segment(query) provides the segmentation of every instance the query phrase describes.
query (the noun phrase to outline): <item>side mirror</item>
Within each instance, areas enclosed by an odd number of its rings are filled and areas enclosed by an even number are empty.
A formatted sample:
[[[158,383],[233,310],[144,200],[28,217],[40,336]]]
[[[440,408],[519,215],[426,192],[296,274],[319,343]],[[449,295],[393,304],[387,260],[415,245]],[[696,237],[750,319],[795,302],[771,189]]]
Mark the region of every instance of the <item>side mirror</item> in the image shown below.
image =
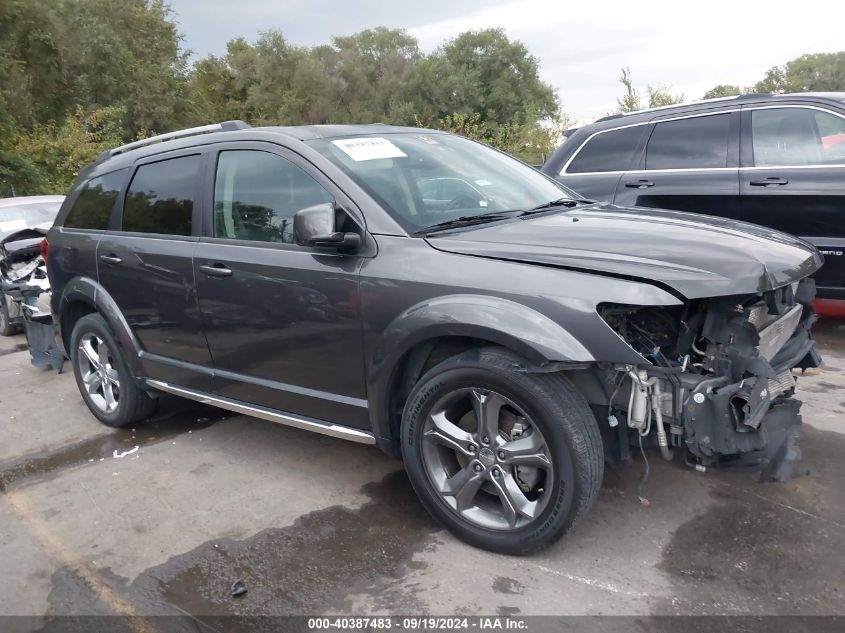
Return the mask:
[[[352,232],[337,231],[337,209],[333,203],[324,203],[299,210],[294,217],[294,238],[296,243],[301,246],[332,248],[338,250],[353,250],[360,245],[361,239],[359,234]]]

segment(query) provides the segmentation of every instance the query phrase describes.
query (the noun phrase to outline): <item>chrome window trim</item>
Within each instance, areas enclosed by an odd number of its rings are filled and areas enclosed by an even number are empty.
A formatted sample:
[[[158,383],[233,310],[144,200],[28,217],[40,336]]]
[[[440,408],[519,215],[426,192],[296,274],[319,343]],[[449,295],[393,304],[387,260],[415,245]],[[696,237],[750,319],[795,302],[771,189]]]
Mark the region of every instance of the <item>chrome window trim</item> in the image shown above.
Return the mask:
[[[567,171],[570,165],[583,149],[592,139],[601,134],[644,125],[647,125],[651,123],[650,121],[645,121],[643,122],[625,125],[598,131],[593,133],[586,139],[580,145],[560,170],[559,175],[569,175]],[[626,173],[623,171],[619,171],[613,172],[610,171],[606,172],[579,172],[573,175],[593,174]]]
[[[592,134],[584,141],[567,161],[558,175],[610,174],[615,173],[626,173],[632,170],[628,170],[617,172],[579,172],[570,174],[566,171],[570,165],[587,144],[597,135],[628,128],[686,119],[695,118],[740,112],[741,108],[730,109],[684,115],[656,120],[654,119],[637,123],[625,125],[598,131]],[[698,169],[688,168],[682,168],[683,170],[698,171]],[[674,170],[647,170],[651,172],[660,171],[676,171]],[[734,168],[706,168],[709,169],[736,169]],[[633,170],[636,171],[645,171],[643,170]]]
[[[729,113],[746,110],[750,111],[764,109],[800,108],[818,110],[845,119],[845,115],[820,106],[799,104],[779,104],[775,105],[751,105],[713,112],[701,113],[657,120],[652,120],[600,130],[592,134],[584,141],[567,161],[560,171],[559,176],[578,176],[611,175],[630,173],[654,173],[713,172],[735,170],[744,171],[774,169],[810,169],[843,168],[845,164],[815,165],[751,166],[742,167],[696,168],[687,168],[652,170],[625,170],[567,173],[568,167],[585,146],[597,135],[622,129],[670,121]]]
[[[752,171],[756,171],[776,169],[780,170],[785,169],[810,169],[845,168],[845,164],[831,164],[827,165],[807,165],[785,166],[760,166],[705,168],[685,168],[654,170],[639,170],[617,171],[595,172],[583,172],[571,174],[560,174],[568,176],[587,176],[632,174],[644,174],[698,172]]]
[[[751,111],[769,109],[806,109],[815,110],[826,113],[845,120],[845,115],[820,106],[800,104],[783,104],[779,105],[771,105],[749,106],[744,107],[743,110]],[[750,166],[740,168],[744,170],[798,169],[808,169],[843,168],[845,164],[825,164],[823,165],[782,165]],[[750,135],[752,147],[752,157],[753,155],[753,127]]]

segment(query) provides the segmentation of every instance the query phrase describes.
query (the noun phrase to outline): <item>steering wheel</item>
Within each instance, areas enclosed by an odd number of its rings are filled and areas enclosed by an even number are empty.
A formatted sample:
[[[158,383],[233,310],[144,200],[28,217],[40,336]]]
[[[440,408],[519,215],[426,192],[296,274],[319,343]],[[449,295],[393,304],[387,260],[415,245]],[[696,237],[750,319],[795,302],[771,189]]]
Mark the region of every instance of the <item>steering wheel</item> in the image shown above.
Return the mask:
[[[444,208],[444,209],[449,211],[464,208],[474,208],[478,206],[478,200],[469,194],[463,193],[465,194],[460,194],[448,202]]]

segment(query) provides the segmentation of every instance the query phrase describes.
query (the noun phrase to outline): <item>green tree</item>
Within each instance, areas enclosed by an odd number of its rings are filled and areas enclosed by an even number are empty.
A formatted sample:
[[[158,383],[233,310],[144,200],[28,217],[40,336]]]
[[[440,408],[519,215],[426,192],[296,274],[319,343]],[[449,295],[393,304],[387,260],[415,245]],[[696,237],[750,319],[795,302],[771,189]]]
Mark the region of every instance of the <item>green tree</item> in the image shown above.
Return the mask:
[[[102,151],[121,144],[123,138],[121,124],[125,114],[122,108],[104,108],[85,111],[81,106],[72,114],[67,116],[59,127],[53,123],[37,124],[33,130],[22,134],[17,138],[14,149],[17,156],[28,158],[27,179],[19,180],[16,189],[17,194],[50,193],[66,193],[81,169],[93,162]]]
[[[623,94],[617,100],[617,113],[624,113],[639,110],[646,107],[651,108],[678,104],[684,101],[684,94],[672,94],[669,88],[662,83],[655,86],[648,85],[646,89],[647,105],[643,105],[639,91],[635,88],[630,69],[626,67],[621,69],[619,81],[625,89]]]
[[[719,84],[706,92],[702,98],[705,99],[710,99],[729,96],[740,95],[742,91],[739,86],[727,84]]]
[[[478,113],[481,121],[491,125],[503,125],[517,118],[525,119],[530,116],[539,120],[556,115],[559,106],[554,89],[540,79],[538,59],[532,56],[521,42],[509,40],[502,28],[466,32],[447,42],[427,58],[423,70],[418,100],[424,115],[437,120],[454,113],[468,115]]]
[[[87,108],[122,107],[125,111],[123,126],[126,137],[133,137],[143,130],[162,131],[191,122],[195,119],[188,92],[188,52],[181,49],[181,37],[168,7],[163,0],[62,0],[58,10],[64,29],[62,53],[67,75],[73,94],[73,102]]]
[[[443,130],[491,145],[513,155],[527,163],[534,165],[542,164],[561,141],[563,131],[570,125],[569,118],[560,113],[540,123],[533,117],[529,117],[529,123],[518,118],[506,123],[491,126],[483,121],[478,113],[467,115],[460,113],[452,113],[431,124],[426,125],[418,119],[417,126],[430,127]]]
[[[34,165],[27,155],[19,152],[16,147],[19,133],[15,122],[6,106],[4,97],[0,93],[0,198],[21,194],[31,191],[38,191],[41,183],[41,179]]]
[[[840,91],[845,90],[845,51],[833,53],[806,54],[792,60],[781,66],[774,66],[767,71],[763,79],[755,84],[754,90],[758,92],[771,92],[775,93],[817,91]]]
[[[650,86],[647,87],[648,103],[649,108],[668,106],[682,103],[684,100],[684,94],[671,94],[668,87],[659,83],[656,87]]]
[[[71,100],[68,90],[68,74],[62,49],[64,37],[61,21],[52,3],[41,0],[2,0],[0,7],[0,33],[4,34],[0,40],[0,90],[4,98],[4,106],[17,125],[30,126],[37,121],[42,121],[61,116]]]
[[[633,85],[630,68],[621,68],[621,75],[618,81],[625,87],[625,92],[617,101],[618,112],[622,113],[634,111],[642,109],[641,99],[639,93]]]
[[[379,27],[346,37],[334,37],[333,44],[336,54],[336,73],[340,82],[337,95],[339,116],[347,121],[366,122],[385,121],[395,123],[411,123],[414,107],[411,90],[417,83],[418,63],[422,57],[416,39],[403,30],[395,30]]]

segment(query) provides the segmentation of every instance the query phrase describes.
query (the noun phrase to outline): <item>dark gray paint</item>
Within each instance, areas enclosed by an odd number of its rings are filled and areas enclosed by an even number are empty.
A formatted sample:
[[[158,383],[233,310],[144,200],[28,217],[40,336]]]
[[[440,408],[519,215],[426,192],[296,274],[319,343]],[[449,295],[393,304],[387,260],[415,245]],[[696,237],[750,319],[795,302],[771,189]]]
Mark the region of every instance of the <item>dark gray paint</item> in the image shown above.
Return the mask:
[[[509,347],[534,364],[601,362],[647,363],[598,316],[596,306],[603,302],[651,305],[678,305],[686,298],[759,291],[815,271],[820,259],[810,246],[780,233],[724,220],[695,218],[684,214],[596,207],[562,211],[423,238],[409,236],[376,202],[302,140],[325,136],[386,135],[400,130],[386,126],[331,126],[257,129],[216,133],[153,145],[114,156],[87,169],[80,182],[95,175],[199,147],[209,155],[195,208],[193,237],[160,239],[119,233],[119,202],[108,233],[91,234],[59,228],[68,208],[66,204],[50,234],[54,311],[60,316],[72,301],[100,308],[118,336],[135,374],[188,387],[206,385],[209,392],[332,422],[372,429],[385,447],[389,441],[388,395],[401,363],[417,346],[444,336],[474,337]],[[356,253],[344,254],[325,249],[213,239],[210,221],[214,149],[259,146],[292,158],[326,185],[353,219],[364,239]],[[96,253],[121,257],[118,266],[92,260],[93,245],[99,239]],[[225,267],[231,275],[208,277],[200,267]]]
[[[764,106],[810,106],[845,115],[845,93],[806,93],[781,95],[744,95],[735,99],[717,100],[608,117],[574,131],[542,168],[543,172],[588,198],[611,202],[621,206],[638,206],[695,212],[758,224],[801,237],[825,253],[825,264],[815,276],[819,297],[845,299],[845,166],[779,167],[755,168],[753,160],[750,110]],[[649,132],[641,137],[631,169],[623,172],[584,174],[561,174],[562,169],[588,138],[598,132],[631,125],[640,125],[648,130],[661,120],[718,113],[731,110],[732,122],[727,169],[717,170],[647,171],[643,159]],[[784,184],[766,187],[752,184],[769,178],[781,180]],[[649,182],[648,186],[636,187],[640,180]]]

